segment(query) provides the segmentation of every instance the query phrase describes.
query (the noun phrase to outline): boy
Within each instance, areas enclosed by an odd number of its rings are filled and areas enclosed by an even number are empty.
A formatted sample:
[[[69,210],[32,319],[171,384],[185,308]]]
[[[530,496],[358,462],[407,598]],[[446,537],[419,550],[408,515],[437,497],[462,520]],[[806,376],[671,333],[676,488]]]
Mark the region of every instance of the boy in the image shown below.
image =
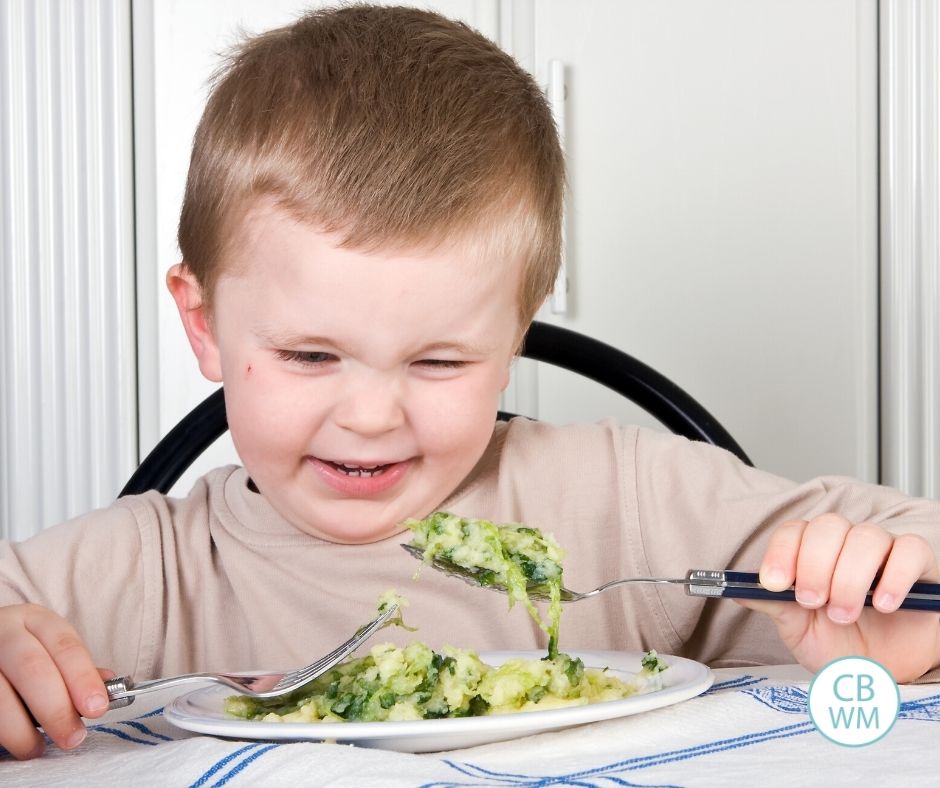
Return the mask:
[[[760,567],[764,584],[776,590],[795,582],[800,603],[747,603],[766,617],[727,602],[692,599],[654,586],[627,590],[568,609],[562,632],[562,648],[661,649],[718,665],[799,661],[812,670],[840,654],[863,654],[884,662],[901,681],[919,678],[940,662],[938,615],[893,611],[916,579],[939,580],[940,506],[848,480],[824,479],[798,486],[743,466],[724,452],[672,436],[609,424],[556,427],[520,419],[493,429],[497,402],[523,334],[554,280],[558,262],[563,166],[551,118],[535,83],[499,49],[461,25],[423,11],[356,6],[316,13],[245,43],[217,80],[196,136],[179,233],[183,260],[166,278],[201,370],[209,380],[224,382],[231,434],[245,468],[220,468],[200,480],[185,500],[140,495],[0,550],[0,742],[17,758],[35,757],[43,748],[27,708],[59,747],[76,747],[85,735],[80,716],[99,717],[107,704],[96,663],[139,679],[188,671],[301,665],[340,642],[367,616],[380,592],[394,586],[413,599],[408,617],[431,646],[544,649],[543,635],[520,608],[507,613],[505,598],[426,571],[412,584],[416,563],[399,548],[403,520],[443,509],[499,521],[522,521],[550,532],[567,548],[566,581],[577,589],[632,575],[674,575],[690,568]],[[880,570],[874,610],[861,610],[864,593]]]

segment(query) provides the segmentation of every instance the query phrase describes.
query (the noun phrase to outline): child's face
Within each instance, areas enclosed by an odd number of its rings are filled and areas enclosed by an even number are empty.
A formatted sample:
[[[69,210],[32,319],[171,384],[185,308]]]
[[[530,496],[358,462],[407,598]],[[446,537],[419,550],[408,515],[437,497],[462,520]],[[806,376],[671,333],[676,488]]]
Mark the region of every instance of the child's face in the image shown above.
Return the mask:
[[[426,516],[461,482],[480,457],[492,433],[499,395],[508,383],[510,365],[520,337],[517,308],[519,261],[485,265],[461,250],[439,250],[429,254],[367,253],[335,248],[332,238],[276,209],[259,207],[246,219],[243,234],[228,264],[236,274],[222,276],[216,288],[211,324],[203,313],[198,286],[186,270],[175,266],[167,277],[204,375],[224,382],[229,425],[235,445],[253,481],[279,513],[301,530],[335,542],[367,543],[393,535],[404,518]]]

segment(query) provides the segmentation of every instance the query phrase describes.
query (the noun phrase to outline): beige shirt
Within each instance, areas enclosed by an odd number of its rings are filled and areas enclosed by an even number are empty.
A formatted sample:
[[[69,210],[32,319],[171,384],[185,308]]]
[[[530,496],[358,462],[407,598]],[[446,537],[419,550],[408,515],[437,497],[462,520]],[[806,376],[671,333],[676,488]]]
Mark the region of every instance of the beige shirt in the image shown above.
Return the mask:
[[[245,469],[226,466],[204,476],[184,500],[152,493],[121,499],[113,505],[48,530],[23,543],[0,542],[0,605],[31,601],[55,610],[75,625],[99,665],[139,679],[194,670],[276,669],[302,665],[338,644],[373,615],[379,593],[393,587],[411,601],[404,618],[417,632],[385,629],[374,639],[405,643],[418,638],[434,647],[446,644],[480,650],[544,649],[547,640],[520,604],[508,610],[506,597],[424,569],[399,547],[409,533],[377,543],[351,546],[331,543],[297,531],[249,486]],[[553,534],[566,551],[565,584],[581,591],[615,578],[643,575],[679,577],[691,568],[757,570],[768,533],[781,521],[835,511],[854,521],[876,521],[896,532],[918,532],[940,549],[940,503],[910,499],[893,490],[833,477],[796,484],[745,466],[729,453],[672,435],[609,423],[560,427],[517,419],[497,426],[489,448],[467,480],[438,507],[461,515],[528,524]],[[793,662],[769,620],[728,601],[688,597],[679,586],[631,586],[565,607],[561,625],[561,649],[655,649],[719,666]]]

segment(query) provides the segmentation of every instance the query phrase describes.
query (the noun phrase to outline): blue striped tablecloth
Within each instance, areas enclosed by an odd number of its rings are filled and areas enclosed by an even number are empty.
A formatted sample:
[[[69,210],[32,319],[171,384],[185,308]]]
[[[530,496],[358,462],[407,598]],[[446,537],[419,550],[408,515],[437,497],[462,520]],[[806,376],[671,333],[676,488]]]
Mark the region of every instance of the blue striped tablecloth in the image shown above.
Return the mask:
[[[901,710],[896,724],[882,739],[867,747],[847,748],[832,743],[815,729],[807,712],[807,690],[811,676],[795,665],[770,668],[717,670],[714,686],[699,698],[634,716],[462,750],[418,755],[326,743],[239,741],[192,734],[173,727],[162,717],[162,706],[174,697],[168,693],[143,696],[133,705],[92,723],[85,743],[76,751],[65,753],[52,747],[41,759],[22,763],[0,758],[0,784],[14,786],[89,786],[112,785],[157,786],[287,785],[384,786],[789,786],[898,785],[907,788],[940,784],[940,684],[901,687]]]

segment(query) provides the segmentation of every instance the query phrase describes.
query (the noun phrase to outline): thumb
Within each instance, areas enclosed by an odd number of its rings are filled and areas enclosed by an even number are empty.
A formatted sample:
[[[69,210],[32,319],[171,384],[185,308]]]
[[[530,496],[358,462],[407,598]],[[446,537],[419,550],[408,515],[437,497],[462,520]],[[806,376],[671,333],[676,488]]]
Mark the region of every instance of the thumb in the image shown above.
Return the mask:
[[[794,607],[793,603],[789,602],[760,599],[744,599],[734,598],[733,601],[738,605],[767,615],[776,621],[786,617],[788,608]]]
[[[797,656],[795,651],[807,635],[811,627],[816,611],[806,609],[792,602],[782,601],[745,599],[733,599],[737,604],[769,616],[774,624],[783,643]]]
[[[758,599],[733,599],[736,604],[766,615],[773,621],[782,639],[790,646],[801,639],[806,633],[808,627],[816,611],[806,609],[799,605],[789,601],[778,601]]]

